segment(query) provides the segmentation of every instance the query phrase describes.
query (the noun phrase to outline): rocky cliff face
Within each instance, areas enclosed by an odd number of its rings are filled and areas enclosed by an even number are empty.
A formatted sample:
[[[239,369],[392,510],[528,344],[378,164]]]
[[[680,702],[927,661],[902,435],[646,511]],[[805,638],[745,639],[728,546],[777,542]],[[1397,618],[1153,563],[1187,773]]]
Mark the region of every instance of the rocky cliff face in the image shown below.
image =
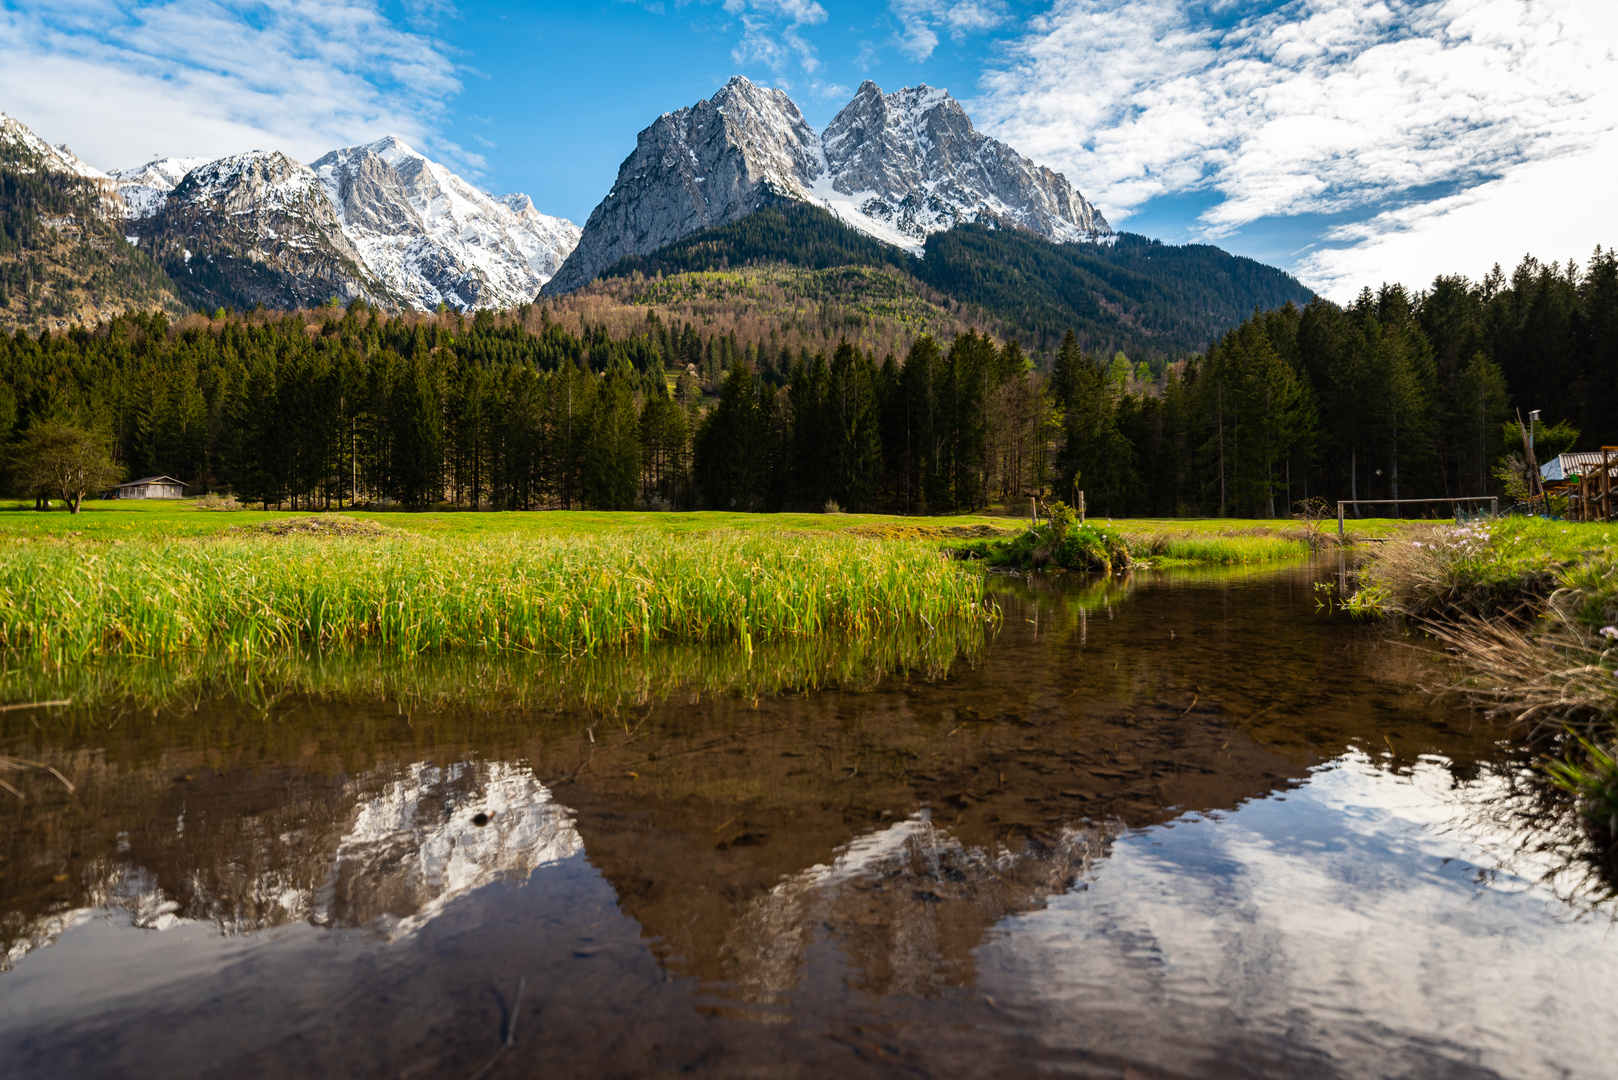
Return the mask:
[[[442,302],[454,308],[505,307],[530,301],[559,268],[578,240],[579,228],[568,221],[539,213],[524,194],[492,198],[392,136],[373,143],[331,152],[312,164],[344,232],[358,252],[362,263],[388,291],[414,307],[432,309]]]
[[[614,188],[589,217],[574,253],[544,290],[550,294],[579,288],[623,256],[648,253],[698,231],[737,220],[773,202],[788,198],[823,206],[856,229],[919,254],[927,234],[965,222],[987,221],[1028,230],[1057,242],[1101,239],[1113,233],[1102,215],[1059,174],[1021,157],[1010,147],[976,131],[962,108],[947,92],[922,86],[886,95],[868,80],[820,136],[810,128],[793,102],[779,90],[761,88],[738,75],[708,101],[663,116],[638,136],[636,149],[622,165]]]
[[[702,229],[729,223],[781,198],[810,199],[809,187],[820,174],[822,162],[818,137],[789,97],[779,90],[759,87],[739,75],[708,100],[660,117],[638,136],[636,148],[621,166],[614,187],[590,215],[576,248],[544,291],[565,292],[580,287],[623,256],[647,253]]]
[[[314,307],[335,297],[340,303],[358,299],[394,307],[400,300],[365,267],[361,254],[348,238],[322,183],[312,169],[278,152],[252,151],[209,162],[188,172],[157,208],[144,217],[130,219],[127,226],[141,247],[161,263],[191,303],[207,306]]]

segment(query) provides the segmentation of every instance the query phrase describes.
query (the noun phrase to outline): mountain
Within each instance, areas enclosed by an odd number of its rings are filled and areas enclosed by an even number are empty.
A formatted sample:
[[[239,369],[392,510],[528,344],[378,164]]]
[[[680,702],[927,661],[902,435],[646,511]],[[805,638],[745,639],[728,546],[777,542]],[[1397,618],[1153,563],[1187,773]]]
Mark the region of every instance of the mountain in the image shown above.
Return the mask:
[[[1121,349],[1133,357],[1182,355],[1203,350],[1258,309],[1271,310],[1290,302],[1302,306],[1314,298],[1314,292],[1284,271],[1209,245],[1168,245],[1136,234],[1122,233],[1111,244],[1055,244],[1022,230],[971,224],[928,236],[924,257],[913,262],[914,276],[935,290],[999,316],[1032,349],[1053,349],[1071,328],[1087,350],[1106,357]]]
[[[581,231],[569,221],[539,213],[526,195],[490,196],[392,135],[376,142],[332,151],[307,166],[281,153],[256,151],[211,161],[197,158],[166,158],[112,173],[131,235],[167,268],[190,303],[204,307],[301,306],[359,298],[390,308],[500,308],[531,301],[571,252]]]
[[[702,230],[733,223],[762,208],[792,201],[824,207],[855,230],[920,255],[927,235],[969,222],[995,222],[1061,242],[1111,236],[1106,220],[1060,175],[1022,158],[1013,149],[974,130],[964,110],[947,92],[923,86],[887,95],[868,80],[820,136],[786,94],[736,76],[707,101],[661,116],[638,136],[636,148],[620,167],[617,182],[587,220],[577,247],[543,292],[553,294],[575,290],[624,258],[648,254]]]
[[[639,134],[635,151],[622,163],[614,186],[588,217],[577,246],[543,292],[571,292],[623,257],[649,253],[698,231],[736,221],[762,207],[786,200],[813,201],[805,182],[819,175],[822,159],[818,137],[789,97],[781,90],[760,88],[739,75],[708,100],[662,116]]]
[[[207,159],[199,157],[170,157],[151,161],[136,167],[112,171],[109,175],[116,184],[125,207],[125,215],[134,218],[149,217],[159,209],[169,194],[191,170],[207,163]]]
[[[868,79],[828,126],[822,138],[826,169],[812,193],[852,226],[917,253],[926,236],[970,222],[993,222],[1020,228],[1058,243],[1091,240],[1112,234],[1103,216],[1074,190],[1065,177],[1020,156],[1010,146],[977,132],[962,107],[947,92],[922,85],[886,95]]]
[[[531,301],[575,247],[581,230],[571,222],[539,213],[525,194],[492,198],[391,135],[374,143],[333,151],[312,163],[345,235],[355,247],[364,266],[388,292],[413,307],[431,309],[443,302],[455,308],[508,307]]]
[[[125,207],[114,179],[83,162],[65,146],[52,146],[14,118],[0,112],[0,330],[61,330],[75,324],[91,326],[128,309],[183,311],[174,284],[155,261],[129,244],[121,227]]]
[[[253,151],[221,158],[192,169],[148,215],[129,218],[126,224],[141,248],[164,266],[189,302],[205,307],[315,307],[335,297],[340,303],[360,299],[386,306],[398,306],[401,298],[381,284],[346,233],[321,180],[312,169],[280,152]]]

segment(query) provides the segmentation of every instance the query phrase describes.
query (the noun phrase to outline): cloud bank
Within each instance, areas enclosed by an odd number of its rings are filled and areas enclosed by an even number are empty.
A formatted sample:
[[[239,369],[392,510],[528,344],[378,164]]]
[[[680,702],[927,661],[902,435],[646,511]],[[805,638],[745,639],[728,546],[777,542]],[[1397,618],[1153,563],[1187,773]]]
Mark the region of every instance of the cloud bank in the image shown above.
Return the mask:
[[[484,160],[435,135],[436,118],[462,87],[448,56],[427,34],[396,27],[372,0],[166,0],[120,4],[103,0],[58,0],[0,11],[0,97],[6,109],[52,141],[66,141],[84,158],[102,169],[132,165],[163,155],[217,156],[252,149],[279,149],[306,161],[336,147],[394,132],[475,172]]]
[[[1557,163],[1587,169],[1608,158],[1618,124],[1618,16],[1605,0],[1306,0],[1254,8],[1168,0],[1059,0],[1010,46],[1007,63],[988,73],[974,113],[994,135],[1064,172],[1117,223],[1154,198],[1200,191],[1218,198],[1197,220],[1203,237],[1216,240],[1261,219],[1313,214],[1360,216],[1360,224],[1335,229],[1325,240],[1348,249],[1305,254],[1298,268],[1331,293],[1348,278],[1385,267],[1392,280],[1408,274],[1393,264],[1444,238],[1534,212],[1530,205],[1508,209],[1504,196],[1557,199]],[[1585,219],[1581,249],[1594,245],[1597,220]]]

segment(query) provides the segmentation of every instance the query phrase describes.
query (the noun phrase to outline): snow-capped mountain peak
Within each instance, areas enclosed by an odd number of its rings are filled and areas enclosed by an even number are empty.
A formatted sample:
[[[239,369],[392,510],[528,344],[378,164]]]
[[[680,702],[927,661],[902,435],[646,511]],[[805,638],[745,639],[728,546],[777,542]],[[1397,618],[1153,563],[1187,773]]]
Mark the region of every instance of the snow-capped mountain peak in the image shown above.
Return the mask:
[[[735,220],[781,198],[807,200],[824,163],[819,139],[790,98],[778,89],[760,87],[737,75],[710,98],[661,116],[638,135],[636,148],[621,165],[615,185],[587,220],[579,245],[545,291],[554,293],[580,287],[623,256],[649,252],[699,230]]]
[[[1059,174],[1025,159],[1010,147],[976,131],[963,108],[946,91],[922,85],[887,94],[867,80],[822,134],[816,134],[784,91],[760,87],[738,75],[706,101],[663,115],[639,135],[634,152],[622,163],[614,187],[591,214],[576,249],[545,290],[553,293],[578,288],[625,256],[647,254],[702,229],[730,223],[783,198],[824,206],[851,227],[920,255],[927,235],[967,222],[982,221],[1023,228],[1057,242],[1100,239],[1112,234],[1104,218]]]
[[[828,126],[822,138],[827,162],[827,181],[815,193],[855,227],[887,239],[897,233],[900,245],[918,251],[927,234],[964,222],[987,220],[1021,227],[1058,242],[1091,240],[1112,234],[1105,220],[1061,175],[1033,163],[1008,146],[975,130],[964,109],[948,92],[922,84],[886,94],[868,79]]]
[[[429,308],[445,303],[457,308],[507,306],[529,301],[557,270],[576,244],[579,231],[571,222],[539,213],[526,196],[491,197],[391,134],[373,142],[330,152],[312,165],[345,230],[367,266],[388,288],[415,306]]]

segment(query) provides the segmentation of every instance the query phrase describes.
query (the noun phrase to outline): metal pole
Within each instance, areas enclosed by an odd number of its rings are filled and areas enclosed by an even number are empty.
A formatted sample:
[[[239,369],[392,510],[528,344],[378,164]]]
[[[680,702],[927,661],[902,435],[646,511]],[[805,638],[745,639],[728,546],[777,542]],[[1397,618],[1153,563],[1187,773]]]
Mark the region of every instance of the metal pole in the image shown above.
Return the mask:
[[[1610,453],[1618,448],[1612,447],[1602,447],[1602,504],[1603,520],[1611,522],[1612,518],[1612,503],[1611,462]]]

